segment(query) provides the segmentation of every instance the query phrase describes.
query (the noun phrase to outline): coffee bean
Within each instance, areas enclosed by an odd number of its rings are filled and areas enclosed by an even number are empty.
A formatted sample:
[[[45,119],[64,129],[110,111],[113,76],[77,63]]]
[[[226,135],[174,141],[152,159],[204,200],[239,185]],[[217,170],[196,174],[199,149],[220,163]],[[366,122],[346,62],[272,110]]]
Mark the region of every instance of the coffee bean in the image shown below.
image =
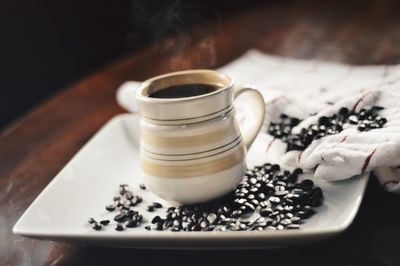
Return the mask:
[[[250,188],[249,191],[250,192],[254,194],[254,193],[258,192],[259,188],[255,186],[260,183],[257,183],[253,186],[255,187]],[[261,176],[260,179],[261,181]]]
[[[250,178],[249,181],[251,184],[256,184],[257,183],[257,179],[255,178]]]
[[[101,219],[100,224],[104,225],[108,225],[110,222],[110,220],[102,220]]]
[[[321,116],[318,121],[319,124],[322,125],[328,125],[329,123],[329,118],[325,116]]]
[[[162,220],[160,216],[159,217],[158,215],[154,217],[151,221],[152,224],[154,224]]]
[[[311,192],[311,195],[314,197],[321,198],[323,197],[322,190],[320,187],[314,187]]]
[[[322,200],[319,198],[312,198],[309,202],[309,204],[313,207],[318,207],[322,205]]]
[[[125,226],[128,228],[133,228],[138,226],[138,221],[134,220],[128,220]]]
[[[387,123],[387,119],[385,118],[381,118],[380,120],[379,118],[378,125],[381,127]]]
[[[118,201],[122,198],[119,196],[114,196],[113,199],[113,201]]]
[[[115,221],[120,222],[121,222],[127,218],[127,212],[125,210],[121,210],[119,214],[117,214],[114,218]]]
[[[115,210],[116,208],[116,206],[114,205],[108,205],[104,208],[106,208],[106,210],[111,212]]]
[[[259,212],[259,214],[263,217],[267,217],[273,212],[271,208],[263,208],[265,209],[261,209]]]
[[[253,194],[249,194],[247,197],[248,200],[252,200],[255,199],[255,195]]]
[[[257,199],[262,200],[264,200],[266,197],[264,193],[258,193],[257,195]]]
[[[280,166],[278,164],[275,164],[271,165],[271,170],[274,171],[279,171],[280,170]]]
[[[359,124],[357,128],[359,131],[365,131],[367,128],[366,124],[362,123],[363,124]]]
[[[294,217],[292,213],[289,212],[285,214],[285,217],[289,218],[289,219],[293,217]],[[286,207],[286,206],[285,205],[285,207]]]
[[[139,185],[140,189],[145,190],[146,188],[145,184],[142,183]]]
[[[214,224],[218,217],[217,216],[215,213],[210,213],[209,215],[208,213],[207,219],[210,224]]]
[[[129,191],[125,193],[125,198],[129,200],[131,200],[134,196],[132,192]]]
[[[303,170],[300,168],[296,168],[293,170],[293,174],[295,174],[299,175],[303,173]]]
[[[358,117],[361,121],[362,120],[366,118],[367,114],[365,109],[361,109],[359,113],[358,112]]]
[[[295,224],[291,224],[286,227],[288,229],[298,229],[301,227],[299,225]]]
[[[327,129],[325,125],[321,125],[320,127],[319,125],[319,132],[320,132],[324,133]]]
[[[161,208],[164,206],[162,204],[157,202],[153,202],[152,205],[154,208]]]
[[[155,225],[155,229],[159,231],[162,231],[163,229],[163,222],[161,221],[157,222]]]
[[[284,228],[284,226],[280,224],[276,227],[278,231],[279,230],[283,230]]]
[[[301,182],[301,186],[303,189],[307,189],[308,190],[312,189],[313,185],[314,185],[313,181],[309,179],[305,179]]]
[[[102,227],[99,223],[95,222],[92,227],[93,229],[98,231],[102,229]]]
[[[209,222],[206,220],[202,220],[200,223],[200,227],[203,229],[205,229],[209,226]]]
[[[143,200],[141,196],[135,196],[136,201],[137,203],[141,203]]]
[[[126,230],[125,229],[122,223],[118,223],[115,229],[115,230],[120,231]]]
[[[280,203],[280,198],[278,197],[271,196],[269,199],[270,202],[278,204],[276,203]]]
[[[340,109],[338,113],[340,114],[338,115],[345,116],[347,115],[349,111],[348,108],[344,107],[343,107],[341,108]]]
[[[369,128],[373,129],[380,128],[382,127],[377,123],[371,123],[369,126]]]
[[[286,190],[282,190],[280,191],[276,191],[275,194],[277,196],[283,196],[288,194],[290,192]]]
[[[358,120],[357,116],[353,115],[351,115],[350,117],[349,115],[348,121],[352,124],[357,124],[359,120]]]

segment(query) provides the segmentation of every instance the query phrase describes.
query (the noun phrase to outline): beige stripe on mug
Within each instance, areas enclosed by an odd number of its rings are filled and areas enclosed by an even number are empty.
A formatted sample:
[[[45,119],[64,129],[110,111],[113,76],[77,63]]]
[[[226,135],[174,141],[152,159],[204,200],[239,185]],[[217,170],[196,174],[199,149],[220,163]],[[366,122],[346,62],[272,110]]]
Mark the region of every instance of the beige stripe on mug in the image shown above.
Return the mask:
[[[153,134],[151,131],[146,130],[142,130],[141,135],[141,139],[143,147],[150,151],[153,149],[150,147],[155,147],[158,149],[178,149],[183,148],[196,147],[208,145],[215,143],[221,142],[228,143],[238,137],[237,135],[239,131],[235,126],[229,125],[229,126],[222,128],[216,130],[208,133],[189,136],[174,136],[168,137],[160,135],[158,131]]]
[[[202,176],[210,174],[229,169],[239,164],[243,163],[245,156],[245,150],[244,146],[240,145],[237,149],[230,150],[228,154],[221,158],[215,159],[215,156],[211,156],[204,162],[198,162],[201,160],[181,161],[167,164],[166,162],[159,160],[150,160],[142,155],[141,161],[141,165],[144,171],[151,175],[159,177],[172,178],[180,178]]]

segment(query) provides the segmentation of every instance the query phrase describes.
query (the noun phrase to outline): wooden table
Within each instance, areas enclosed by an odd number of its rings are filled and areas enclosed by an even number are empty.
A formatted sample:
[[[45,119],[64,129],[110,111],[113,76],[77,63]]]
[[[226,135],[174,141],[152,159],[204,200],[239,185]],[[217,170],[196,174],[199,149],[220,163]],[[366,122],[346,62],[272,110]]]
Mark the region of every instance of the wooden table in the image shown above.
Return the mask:
[[[304,4],[292,3],[268,5],[237,13],[229,17],[197,27],[189,34],[172,37],[136,53],[100,72],[76,84],[45,103],[3,132],[0,141],[0,265],[115,265],[125,263],[142,265],[146,262],[161,264],[165,263],[207,265],[211,262],[231,264],[256,263],[277,265],[400,265],[400,223],[398,218],[400,213],[400,197],[385,193],[372,178],[359,214],[350,229],[337,238],[317,244],[276,250],[218,251],[199,251],[135,250],[80,246],[28,239],[13,235],[10,229],[22,213],[63,166],[93,135],[108,119],[124,111],[115,103],[115,90],[125,80],[142,80],[160,73],[189,68],[214,68],[229,62],[252,46],[273,54],[302,58],[316,58],[358,64],[391,64],[400,62],[400,25],[399,6],[389,1],[358,2],[353,4],[309,1]]]

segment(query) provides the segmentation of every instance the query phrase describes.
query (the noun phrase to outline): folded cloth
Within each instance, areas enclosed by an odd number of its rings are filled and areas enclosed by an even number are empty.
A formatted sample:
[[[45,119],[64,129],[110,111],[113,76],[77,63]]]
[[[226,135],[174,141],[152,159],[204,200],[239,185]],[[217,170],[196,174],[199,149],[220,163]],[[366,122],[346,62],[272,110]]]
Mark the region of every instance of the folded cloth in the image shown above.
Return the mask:
[[[119,105],[126,110],[130,112],[135,113],[139,111],[139,108],[135,98],[136,89],[140,86],[140,82],[131,81],[127,81],[122,84],[118,89],[116,93],[116,99]]]
[[[270,122],[276,120],[282,113],[301,119],[301,123],[291,130],[296,132],[318,121],[319,117],[335,113],[342,107],[354,107],[358,110],[368,105],[382,105],[385,109],[380,111],[380,115],[389,119],[384,127],[366,132],[358,132],[355,127],[350,127],[335,135],[327,136],[312,142],[303,152],[297,151],[286,152],[286,144],[268,134],[265,129],[258,136],[266,145],[266,158],[273,162],[315,170],[315,176],[329,180],[337,180],[349,178],[362,172],[374,171],[379,180],[389,192],[400,193],[400,142],[399,138],[400,134],[399,96],[400,92],[400,66],[354,66],[338,63],[309,60],[302,60],[268,55],[256,50],[251,50],[240,57],[218,70],[234,78],[237,84],[249,84],[259,89],[263,95],[266,102],[266,114],[265,123],[267,127]],[[139,111],[134,98],[135,89],[141,83],[130,81],[123,84],[117,91],[117,101],[122,107],[131,112]],[[240,96],[236,104],[238,116],[240,121],[246,120],[246,113],[241,112],[242,106],[247,101],[241,101]]]
[[[349,96],[305,119],[292,129],[292,133],[299,133],[302,129],[318,123],[319,118],[323,116],[328,117],[339,112],[341,108],[345,107],[356,112],[367,106],[380,106],[385,108],[378,112],[380,116],[386,118],[388,122],[381,128],[373,129],[369,131],[359,131],[355,125],[349,126],[339,133],[314,140],[304,151],[294,151],[286,152],[286,145],[278,140],[274,141],[279,143],[272,146],[269,151],[276,156],[282,155],[280,160],[288,165],[295,165],[307,170],[315,170],[315,177],[330,180],[337,180],[346,179],[359,174],[375,170],[375,174],[388,191],[400,194],[400,92],[400,88],[387,88],[363,90],[359,93]]]

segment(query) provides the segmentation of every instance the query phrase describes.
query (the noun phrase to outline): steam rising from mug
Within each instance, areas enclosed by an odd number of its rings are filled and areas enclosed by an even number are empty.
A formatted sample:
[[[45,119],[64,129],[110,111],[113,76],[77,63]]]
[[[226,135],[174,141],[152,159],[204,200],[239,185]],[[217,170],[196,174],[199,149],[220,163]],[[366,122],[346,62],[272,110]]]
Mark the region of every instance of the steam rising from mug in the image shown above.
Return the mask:
[[[216,10],[199,3],[194,4],[189,1],[172,0],[151,2],[153,1],[140,1],[136,0],[132,2],[131,28],[130,32],[127,36],[127,45],[129,46],[136,42],[153,43],[155,52],[161,55],[167,55],[161,71],[162,72],[194,68],[211,68],[216,65],[217,55],[214,44],[213,32],[203,30],[202,27],[191,27],[204,21],[215,20],[220,20],[220,16]]]

